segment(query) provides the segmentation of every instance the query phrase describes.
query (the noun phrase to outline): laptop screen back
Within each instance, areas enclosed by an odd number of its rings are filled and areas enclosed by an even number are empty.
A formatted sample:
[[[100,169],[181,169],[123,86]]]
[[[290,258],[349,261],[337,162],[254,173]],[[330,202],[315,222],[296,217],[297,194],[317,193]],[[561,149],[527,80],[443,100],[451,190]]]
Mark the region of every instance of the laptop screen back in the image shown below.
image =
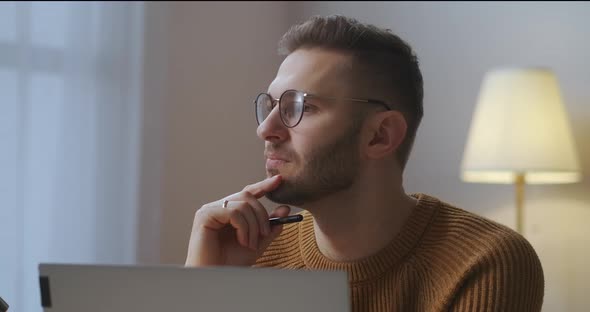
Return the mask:
[[[346,312],[350,310],[347,277],[345,272],[329,271],[282,270],[267,268],[215,267],[201,268],[191,268],[172,266],[124,266],[102,265],[39,264],[42,304],[45,312],[128,312],[132,311],[143,312],[205,311],[210,312],[232,311],[249,312],[272,311],[295,312],[308,311],[337,312]]]

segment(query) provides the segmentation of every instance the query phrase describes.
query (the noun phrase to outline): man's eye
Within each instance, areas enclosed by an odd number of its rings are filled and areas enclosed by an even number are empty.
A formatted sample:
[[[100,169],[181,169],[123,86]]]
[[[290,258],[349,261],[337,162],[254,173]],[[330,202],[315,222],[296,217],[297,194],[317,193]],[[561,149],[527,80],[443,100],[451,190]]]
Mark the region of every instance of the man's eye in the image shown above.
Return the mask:
[[[306,105],[308,104],[304,105],[304,112],[310,112],[314,110],[314,107],[310,105]]]
[[[292,117],[293,112],[289,109],[285,108],[282,111],[282,115],[289,118]]]

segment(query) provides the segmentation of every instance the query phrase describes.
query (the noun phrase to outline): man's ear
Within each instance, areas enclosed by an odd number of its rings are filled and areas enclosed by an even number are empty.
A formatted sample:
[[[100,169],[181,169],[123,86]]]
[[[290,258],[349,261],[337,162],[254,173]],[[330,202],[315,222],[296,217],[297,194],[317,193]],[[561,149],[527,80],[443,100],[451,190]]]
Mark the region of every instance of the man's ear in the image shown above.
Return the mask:
[[[402,143],[406,135],[407,129],[407,123],[402,113],[398,111],[386,111],[375,115],[369,126],[369,141],[365,147],[366,151],[365,153],[368,158],[375,159],[382,158],[394,153]]]

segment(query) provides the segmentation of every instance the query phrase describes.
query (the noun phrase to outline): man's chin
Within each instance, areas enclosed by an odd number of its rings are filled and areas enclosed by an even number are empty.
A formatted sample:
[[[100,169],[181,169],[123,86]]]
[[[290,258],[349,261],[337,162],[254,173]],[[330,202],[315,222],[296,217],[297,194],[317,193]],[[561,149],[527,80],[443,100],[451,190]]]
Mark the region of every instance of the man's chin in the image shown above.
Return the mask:
[[[266,194],[266,198],[270,200],[272,202],[279,205],[285,205],[299,207],[301,208],[304,207],[304,202],[302,201],[290,199],[284,199],[279,197],[275,197],[269,194]]]
[[[267,193],[265,196],[271,201],[278,204],[287,205],[300,206],[304,204],[300,197],[293,193],[288,184],[282,184],[286,182],[284,180],[283,183],[276,189],[272,191]]]

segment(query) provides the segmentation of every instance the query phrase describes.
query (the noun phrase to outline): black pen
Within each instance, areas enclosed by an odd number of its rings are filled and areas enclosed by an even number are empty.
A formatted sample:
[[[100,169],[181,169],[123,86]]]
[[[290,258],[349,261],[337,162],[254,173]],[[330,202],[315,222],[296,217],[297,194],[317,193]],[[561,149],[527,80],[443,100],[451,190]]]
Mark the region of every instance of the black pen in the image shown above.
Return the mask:
[[[270,218],[269,221],[271,226],[275,225],[286,224],[291,223],[300,222],[303,220],[303,216],[301,215],[293,215],[289,216],[280,218]]]

